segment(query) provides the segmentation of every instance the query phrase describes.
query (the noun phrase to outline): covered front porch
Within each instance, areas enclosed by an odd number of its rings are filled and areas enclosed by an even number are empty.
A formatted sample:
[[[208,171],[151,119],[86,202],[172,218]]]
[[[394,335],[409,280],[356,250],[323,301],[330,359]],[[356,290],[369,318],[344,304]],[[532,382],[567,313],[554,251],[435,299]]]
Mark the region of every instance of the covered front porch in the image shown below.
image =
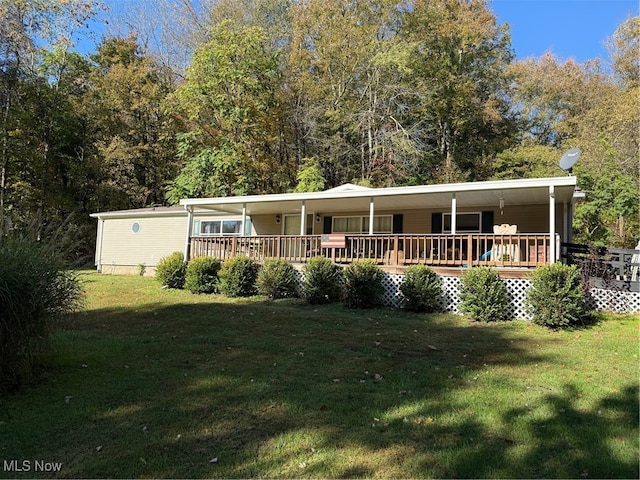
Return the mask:
[[[370,259],[383,266],[400,268],[417,263],[437,267],[469,267],[481,265],[515,269],[530,269],[559,260],[559,244],[571,238],[574,201],[582,195],[576,188],[576,177],[555,177],[550,178],[384,188],[366,188],[349,184],[322,192],[296,193],[181,200],[189,219],[184,251],[186,259],[206,255],[225,260],[242,254],[260,262],[270,258],[281,258],[293,263],[304,263],[311,257],[324,256],[337,263],[347,264],[359,259]]]

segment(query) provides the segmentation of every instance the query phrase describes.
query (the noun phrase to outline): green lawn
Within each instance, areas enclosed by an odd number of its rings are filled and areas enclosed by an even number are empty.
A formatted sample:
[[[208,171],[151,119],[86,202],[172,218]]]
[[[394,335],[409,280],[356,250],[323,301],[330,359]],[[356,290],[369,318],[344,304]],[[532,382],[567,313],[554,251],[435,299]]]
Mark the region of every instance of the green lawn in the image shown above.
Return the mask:
[[[52,354],[40,383],[0,401],[0,476],[18,478],[51,477],[154,477],[295,478],[382,477],[638,478],[639,444],[638,419],[638,316],[608,316],[589,329],[555,333],[523,321],[481,325],[453,315],[424,316],[390,309],[354,312],[341,306],[315,307],[296,301],[236,300],[161,289],[152,278],[86,275],[87,310],[72,317],[63,332],[55,335]],[[61,464],[59,472],[44,472],[36,461]],[[16,464],[28,471],[15,471]]]

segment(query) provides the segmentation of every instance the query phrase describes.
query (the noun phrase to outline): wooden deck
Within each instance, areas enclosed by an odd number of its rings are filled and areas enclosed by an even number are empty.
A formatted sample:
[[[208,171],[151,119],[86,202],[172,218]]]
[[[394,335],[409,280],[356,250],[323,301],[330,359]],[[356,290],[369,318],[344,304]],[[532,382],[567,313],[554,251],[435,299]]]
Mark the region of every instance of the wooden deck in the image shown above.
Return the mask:
[[[532,268],[550,263],[550,234],[519,234],[511,235],[477,234],[452,235],[414,234],[354,235],[346,234],[343,248],[323,248],[322,235],[301,236],[297,235],[249,236],[193,236],[190,242],[190,258],[202,256],[212,256],[222,260],[243,255],[260,262],[268,258],[281,258],[293,263],[305,263],[310,257],[325,256],[336,263],[347,264],[360,259],[372,259],[381,265],[401,267],[416,264],[424,264],[436,267],[466,267],[482,265],[509,268]]]

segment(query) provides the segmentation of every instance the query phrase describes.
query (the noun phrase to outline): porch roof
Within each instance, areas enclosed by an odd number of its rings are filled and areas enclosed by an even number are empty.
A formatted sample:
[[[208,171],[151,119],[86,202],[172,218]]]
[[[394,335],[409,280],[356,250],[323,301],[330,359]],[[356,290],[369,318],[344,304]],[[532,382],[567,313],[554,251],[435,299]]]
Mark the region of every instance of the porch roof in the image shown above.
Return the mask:
[[[498,205],[502,196],[505,205],[549,204],[550,190],[553,190],[556,203],[569,203],[583,195],[576,191],[576,177],[572,176],[459,183],[381,188],[373,188],[359,187],[348,184],[321,192],[291,193],[209,198],[184,199],[179,202],[186,209],[204,209],[223,214],[241,214],[244,206],[247,215],[251,215],[300,212],[303,201],[307,212],[342,212],[367,210],[372,198],[377,210],[405,210],[421,208],[449,209],[452,197],[455,193],[458,207]]]

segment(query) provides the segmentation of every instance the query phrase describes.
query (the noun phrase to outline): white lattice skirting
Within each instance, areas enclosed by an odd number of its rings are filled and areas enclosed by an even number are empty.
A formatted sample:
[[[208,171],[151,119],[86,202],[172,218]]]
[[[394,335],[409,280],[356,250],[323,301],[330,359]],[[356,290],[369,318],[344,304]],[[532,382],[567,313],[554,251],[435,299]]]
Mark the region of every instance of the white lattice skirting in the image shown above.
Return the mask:
[[[620,313],[640,313],[640,293],[608,290],[592,288],[590,301],[595,310],[609,311]],[[505,283],[511,299],[509,313],[510,318],[530,319],[531,315],[527,310],[525,301],[527,290],[531,287],[532,283],[530,279],[502,279]],[[443,287],[442,311],[454,313],[459,313],[460,295],[460,278],[451,276],[439,276]],[[383,283],[385,289],[383,301],[386,306],[400,307],[400,289],[404,276],[400,274],[385,273]],[[299,272],[299,282],[303,281],[303,272]]]

